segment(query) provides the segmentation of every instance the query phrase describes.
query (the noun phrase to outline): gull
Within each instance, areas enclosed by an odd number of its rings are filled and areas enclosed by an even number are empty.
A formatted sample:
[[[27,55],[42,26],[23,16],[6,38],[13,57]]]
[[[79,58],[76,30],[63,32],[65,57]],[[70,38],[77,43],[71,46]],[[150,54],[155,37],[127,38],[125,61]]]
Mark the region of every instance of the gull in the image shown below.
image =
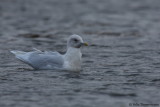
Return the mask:
[[[82,41],[84,40],[78,35],[75,34],[70,36],[67,42],[67,50],[65,54],[60,54],[59,52],[55,51],[45,51],[43,52],[37,49],[33,50],[35,51],[27,52],[15,50],[11,51],[15,56],[16,58],[25,63],[29,65],[35,69],[44,70],[49,70],[53,69],[62,70],[76,71],[80,71],[81,69],[81,60],[82,54],[80,48],[83,46],[88,46],[88,44]]]

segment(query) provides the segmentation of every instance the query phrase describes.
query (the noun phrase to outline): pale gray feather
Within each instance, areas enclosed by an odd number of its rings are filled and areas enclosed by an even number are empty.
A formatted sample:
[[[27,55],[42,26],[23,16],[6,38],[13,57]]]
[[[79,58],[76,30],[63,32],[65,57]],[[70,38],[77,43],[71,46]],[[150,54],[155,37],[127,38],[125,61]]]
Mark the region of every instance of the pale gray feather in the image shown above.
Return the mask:
[[[12,53],[14,53],[18,59],[28,64],[34,68],[37,69],[55,69],[62,68],[64,61],[62,57],[63,57],[62,55],[57,52],[51,52],[53,51],[46,52],[48,51],[43,52],[35,51],[30,52],[16,51],[12,51]]]
[[[81,54],[80,47],[83,46],[84,43],[82,39],[79,35],[71,35],[68,40],[67,43],[67,52],[63,55],[57,52],[49,51],[41,52],[43,51],[34,48],[35,51],[27,52],[19,51],[15,50],[11,51],[11,53],[15,54],[16,58],[17,58],[23,62],[26,63],[36,69],[53,69],[66,70],[79,71],[81,68]]]

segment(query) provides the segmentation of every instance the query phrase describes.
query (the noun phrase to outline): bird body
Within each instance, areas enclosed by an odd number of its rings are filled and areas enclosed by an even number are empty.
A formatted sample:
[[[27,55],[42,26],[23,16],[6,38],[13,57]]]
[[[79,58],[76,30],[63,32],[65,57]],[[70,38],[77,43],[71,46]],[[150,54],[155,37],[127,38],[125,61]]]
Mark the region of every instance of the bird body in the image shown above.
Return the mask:
[[[81,49],[78,49],[70,47],[70,49],[69,47],[66,53],[63,57],[64,57],[64,61],[63,68],[69,70],[73,70],[71,69],[75,70],[78,70],[78,72],[81,68],[81,58],[82,54],[80,50]]]
[[[86,43],[84,43],[81,37],[77,35],[72,35],[69,39],[67,43],[67,52],[63,55],[55,51],[56,52],[51,51],[47,51],[43,52],[39,50],[35,49],[37,50],[29,52],[18,51],[16,50],[10,52],[14,54],[15,54],[16,58],[17,58],[21,61],[31,66],[35,69],[52,69],[65,70],[76,71],[80,71],[81,69],[81,60],[82,54],[80,48],[80,47],[84,45],[89,45]]]

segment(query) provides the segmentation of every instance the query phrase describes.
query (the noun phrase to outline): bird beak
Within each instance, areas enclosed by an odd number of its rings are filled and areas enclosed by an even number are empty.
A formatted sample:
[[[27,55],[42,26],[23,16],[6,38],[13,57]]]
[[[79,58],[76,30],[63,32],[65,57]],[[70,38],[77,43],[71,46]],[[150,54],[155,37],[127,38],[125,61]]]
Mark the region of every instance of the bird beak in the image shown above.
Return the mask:
[[[82,46],[88,46],[88,43],[84,42],[86,43],[82,43]]]
[[[88,43],[86,43],[82,42],[84,43],[80,43],[75,47],[78,48],[79,48],[83,46],[88,46]]]

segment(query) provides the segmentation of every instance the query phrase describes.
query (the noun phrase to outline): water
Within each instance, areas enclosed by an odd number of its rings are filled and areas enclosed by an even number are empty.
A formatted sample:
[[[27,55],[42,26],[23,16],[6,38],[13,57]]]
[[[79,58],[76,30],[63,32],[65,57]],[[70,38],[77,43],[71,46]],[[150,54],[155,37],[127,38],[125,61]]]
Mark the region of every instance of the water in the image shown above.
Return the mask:
[[[159,0],[110,0],[94,0],[90,1],[82,0],[70,0],[66,1],[52,0],[3,0],[0,3],[0,59],[0,106],[3,107],[79,107],[129,107],[129,104],[159,104],[160,96],[159,88],[160,88],[160,37],[160,12]],[[30,51],[34,47],[43,50],[57,50],[63,54],[66,50],[66,40],[70,34],[78,34],[82,36],[84,40],[88,42],[91,46],[82,48],[83,58],[83,70],[77,73],[71,72],[48,70],[35,71],[27,65],[15,59],[13,55],[8,50],[19,50]],[[158,107],[159,105],[153,107]]]

